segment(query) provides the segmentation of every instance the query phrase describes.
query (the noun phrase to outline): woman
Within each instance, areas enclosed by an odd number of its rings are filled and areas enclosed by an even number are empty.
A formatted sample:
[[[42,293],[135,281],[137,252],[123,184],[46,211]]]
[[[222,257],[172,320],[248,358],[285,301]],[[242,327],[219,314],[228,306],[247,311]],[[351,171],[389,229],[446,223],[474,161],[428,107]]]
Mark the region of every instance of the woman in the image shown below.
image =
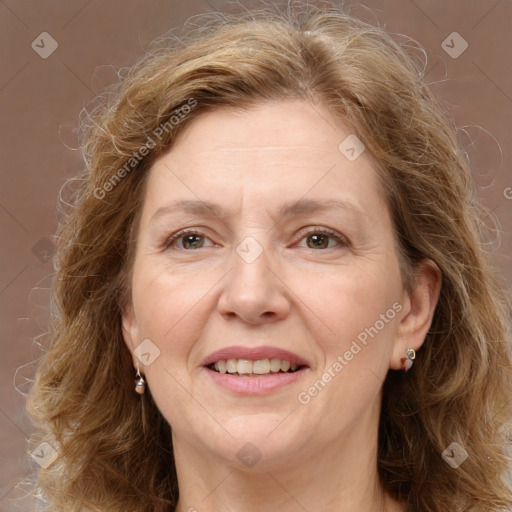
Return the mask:
[[[468,168],[449,119],[441,113],[415,64],[387,34],[338,11],[309,9],[292,19],[266,12],[250,18],[212,24],[171,47],[163,45],[130,69],[117,92],[91,115],[84,143],[88,166],[76,194],[75,207],[60,230],[51,346],[40,366],[28,407],[57,453],[56,460],[39,474],[39,484],[52,510],[145,511],[411,511],[507,511],[512,503],[510,486],[505,481],[508,461],[504,435],[510,416],[511,362],[506,333],[507,303],[479,243],[482,226]]]

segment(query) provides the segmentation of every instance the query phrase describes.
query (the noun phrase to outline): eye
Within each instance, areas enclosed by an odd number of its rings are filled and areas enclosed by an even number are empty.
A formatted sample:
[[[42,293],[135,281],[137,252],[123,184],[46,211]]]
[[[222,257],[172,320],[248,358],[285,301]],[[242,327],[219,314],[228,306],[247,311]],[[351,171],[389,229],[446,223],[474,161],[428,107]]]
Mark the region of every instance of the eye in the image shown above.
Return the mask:
[[[349,244],[347,240],[342,236],[334,231],[326,228],[316,229],[316,228],[304,234],[301,240],[305,240],[307,248],[318,250],[319,249],[331,249],[337,245],[341,247],[347,247]]]
[[[205,247],[205,241],[209,239],[205,234],[196,230],[183,230],[176,233],[169,238],[167,240],[165,244],[166,249],[173,247],[178,249],[187,250],[196,250]]]
[[[322,249],[330,249],[336,246],[345,247],[349,245],[348,241],[341,235],[334,231],[327,228],[314,228],[302,234],[301,243],[304,239],[307,248],[317,250]],[[165,249],[172,248],[189,251],[214,246],[210,239],[201,231],[189,229],[190,230],[182,230],[174,234],[168,238],[165,244]]]

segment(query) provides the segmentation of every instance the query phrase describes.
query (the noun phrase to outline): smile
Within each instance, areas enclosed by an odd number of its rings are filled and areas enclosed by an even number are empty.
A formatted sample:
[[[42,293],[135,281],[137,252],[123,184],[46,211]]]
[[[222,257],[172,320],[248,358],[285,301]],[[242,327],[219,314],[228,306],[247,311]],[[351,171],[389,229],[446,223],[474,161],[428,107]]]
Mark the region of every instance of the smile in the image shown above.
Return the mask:
[[[292,373],[300,369],[300,366],[287,360],[282,360],[278,358],[253,360],[247,359],[236,359],[232,358],[230,359],[217,361],[209,366],[210,369],[222,374],[226,373],[244,377],[251,377],[267,375],[274,375],[280,373]]]
[[[249,396],[266,395],[286,388],[302,379],[310,369],[310,364],[303,356],[276,346],[227,346],[212,353],[203,359],[202,366],[208,379],[212,379],[215,384],[225,391],[241,396]]]

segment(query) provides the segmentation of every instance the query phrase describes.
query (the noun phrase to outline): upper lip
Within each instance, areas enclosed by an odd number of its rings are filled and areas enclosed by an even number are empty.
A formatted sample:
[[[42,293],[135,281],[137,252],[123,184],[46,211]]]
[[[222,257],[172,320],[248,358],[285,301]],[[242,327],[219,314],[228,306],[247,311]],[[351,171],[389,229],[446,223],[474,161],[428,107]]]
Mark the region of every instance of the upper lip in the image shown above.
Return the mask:
[[[237,359],[257,360],[274,358],[287,361],[298,366],[309,366],[306,360],[294,353],[280,348],[268,346],[250,347],[234,346],[223,348],[218,350],[209,355],[203,360],[202,365],[207,366],[212,364],[220,360]]]

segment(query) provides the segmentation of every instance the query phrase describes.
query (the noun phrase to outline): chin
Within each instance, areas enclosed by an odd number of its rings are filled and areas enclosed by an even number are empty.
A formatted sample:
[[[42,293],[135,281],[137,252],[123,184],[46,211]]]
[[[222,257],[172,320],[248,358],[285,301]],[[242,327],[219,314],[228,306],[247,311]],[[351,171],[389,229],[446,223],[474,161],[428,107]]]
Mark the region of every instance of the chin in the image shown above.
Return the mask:
[[[290,460],[294,458],[310,436],[305,435],[304,424],[298,424],[290,419],[294,412],[282,414],[262,413],[232,418],[226,426],[231,436],[227,432],[224,437],[225,443],[219,456],[223,457],[227,455],[228,463],[233,465],[239,469],[259,472],[264,471],[274,470],[280,467],[290,467]]]

